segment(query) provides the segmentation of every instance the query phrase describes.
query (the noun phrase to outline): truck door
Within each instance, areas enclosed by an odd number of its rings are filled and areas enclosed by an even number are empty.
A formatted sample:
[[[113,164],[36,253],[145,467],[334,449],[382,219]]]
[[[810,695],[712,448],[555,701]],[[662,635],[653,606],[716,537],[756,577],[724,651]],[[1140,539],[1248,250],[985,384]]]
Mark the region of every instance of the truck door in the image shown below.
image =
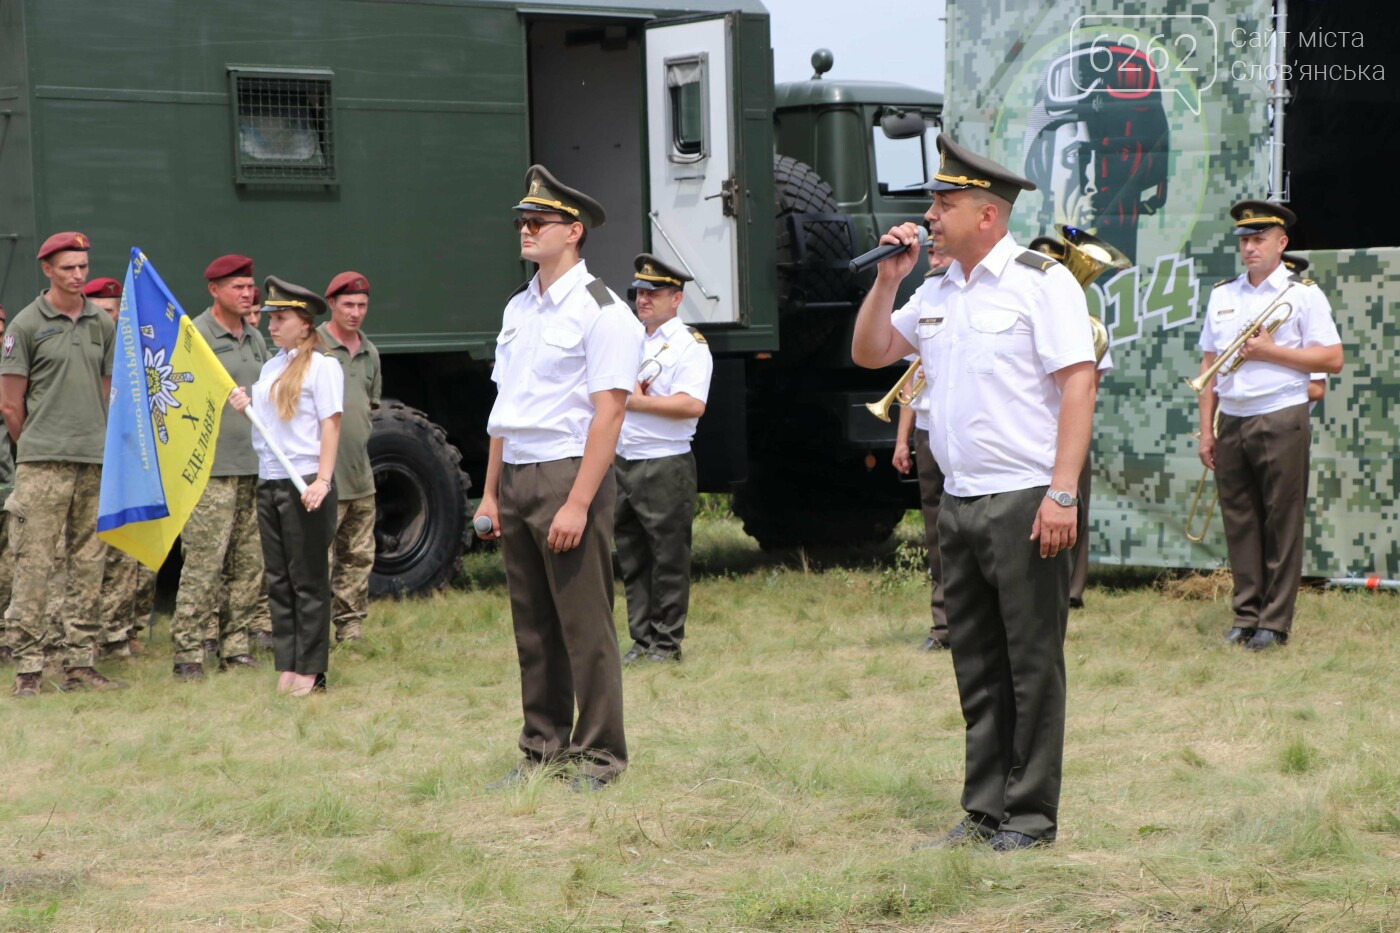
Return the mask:
[[[649,192],[648,226],[652,253],[690,272],[696,282],[687,286],[680,316],[690,324],[736,325],[748,323],[740,285],[741,234],[747,234],[742,219],[749,209],[738,166],[742,130],[736,118],[740,99],[734,72],[738,13],[652,22],[646,27],[646,91]]]

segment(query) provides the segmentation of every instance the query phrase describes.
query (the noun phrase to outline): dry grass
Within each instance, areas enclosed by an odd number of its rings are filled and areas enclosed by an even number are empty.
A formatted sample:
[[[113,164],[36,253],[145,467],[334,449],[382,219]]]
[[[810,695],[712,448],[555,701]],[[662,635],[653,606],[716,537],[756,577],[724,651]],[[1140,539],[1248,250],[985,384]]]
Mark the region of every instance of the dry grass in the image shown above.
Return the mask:
[[[1386,594],[1304,593],[1293,644],[1263,658],[1221,645],[1229,603],[1188,601],[1149,587],[1125,592],[1092,589],[1068,636],[1071,695],[1061,839],[1054,849],[1002,857],[979,851],[911,853],[911,844],[957,819],[963,734],[948,657],[913,651],[928,623],[913,526],[901,528],[902,547],[835,561],[828,555],[761,555],[725,519],[709,518],[700,526],[698,572],[685,664],[630,669],[625,676],[632,769],[605,793],[579,797],[548,775],[505,793],[482,789],[514,763],[519,688],[498,556],[469,558],[472,589],[428,600],[375,604],[366,642],[333,658],[333,692],[304,702],[273,696],[271,673],[228,674],[191,688],[170,682],[168,653],[129,665],[132,691],[0,705],[0,827],[0,930],[288,929],[405,930],[1385,930],[1400,927],[1400,715],[1391,699],[1400,665],[1392,648],[1396,604]]]
[[[1167,599],[1183,601],[1205,601],[1218,602],[1223,600],[1228,603],[1233,592],[1233,576],[1228,567],[1221,567],[1209,572],[1193,572],[1182,576],[1165,578],[1160,585],[1163,594]]]

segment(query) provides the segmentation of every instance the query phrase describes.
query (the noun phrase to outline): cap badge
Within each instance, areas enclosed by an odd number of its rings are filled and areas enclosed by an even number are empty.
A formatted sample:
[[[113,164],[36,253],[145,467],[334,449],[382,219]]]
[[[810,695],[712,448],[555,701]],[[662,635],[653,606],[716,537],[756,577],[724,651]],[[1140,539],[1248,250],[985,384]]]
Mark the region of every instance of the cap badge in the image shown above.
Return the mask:
[[[89,249],[90,245],[86,237],[82,234],[76,234],[74,238],[78,246],[83,249]]]
[[[1246,220],[1254,218],[1257,215],[1253,208],[1246,208],[1241,211],[1241,218]]]
[[[537,178],[531,181],[529,192],[529,196],[534,196],[538,195],[541,188],[541,181]]]
[[[353,287],[360,289],[365,288],[365,284],[363,280],[357,278],[354,283]]]

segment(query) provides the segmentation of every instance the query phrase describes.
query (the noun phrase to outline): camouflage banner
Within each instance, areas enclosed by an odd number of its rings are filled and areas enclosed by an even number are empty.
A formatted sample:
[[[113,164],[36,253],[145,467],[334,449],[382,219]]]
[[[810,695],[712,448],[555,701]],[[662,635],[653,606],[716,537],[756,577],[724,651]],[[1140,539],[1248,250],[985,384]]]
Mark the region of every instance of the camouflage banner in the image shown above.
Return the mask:
[[[1202,544],[1185,538],[1184,520],[1203,469],[1196,454],[1197,399],[1182,380],[1199,372],[1198,335],[1211,286],[1241,272],[1227,208],[1238,199],[1268,195],[1271,171],[1271,62],[1283,53],[1273,38],[1272,6],[1268,0],[1093,0],[1081,3],[1006,5],[949,0],[945,128],[956,140],[1035,180],[1040,190],[1021,196],[1012,215],[1012,234],[1022,243],[1069,223],[1107,240],[1133,260],[1135,267],[1093,284],[1089,308],[1107,326],[1115,370],[1104,379],[1097,409],[1090,554],[1095,563],[1212,568],[1224,564],[1226,551],[1218,511]],[[1400,575],[1395,473],[1383,441],[1394,434],[1388,398],[1398,376],[1395,348],[1383,324],[1382,282],[1400,282],[1400,249],[1313,253],[1307,276],[1316,279],[1332,303],[1348,360],[1315,413],[1304,573],[1309,576]],[[1204,499],[1214,498],[1214,483],[1207,478]]]

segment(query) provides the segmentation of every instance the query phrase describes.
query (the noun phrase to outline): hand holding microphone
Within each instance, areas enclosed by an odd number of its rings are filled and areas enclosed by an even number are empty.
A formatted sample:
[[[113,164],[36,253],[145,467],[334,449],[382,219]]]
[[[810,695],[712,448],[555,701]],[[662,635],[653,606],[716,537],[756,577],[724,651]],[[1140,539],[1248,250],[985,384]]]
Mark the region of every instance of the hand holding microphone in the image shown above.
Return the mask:
[[[881,239],[881,245],[850,260],[849,268],[852,273],[862,272],[893,257],[904,255],[911,259],[900,275],[901,278],[911,270],[918,258],[918,254],[928,243],[928,233],[924,227],[911,223],[907,223],[893,229]],[[895,268],[898,272],[901,263],[895,263]],[[914,247],[911,255],[910,246]]]

